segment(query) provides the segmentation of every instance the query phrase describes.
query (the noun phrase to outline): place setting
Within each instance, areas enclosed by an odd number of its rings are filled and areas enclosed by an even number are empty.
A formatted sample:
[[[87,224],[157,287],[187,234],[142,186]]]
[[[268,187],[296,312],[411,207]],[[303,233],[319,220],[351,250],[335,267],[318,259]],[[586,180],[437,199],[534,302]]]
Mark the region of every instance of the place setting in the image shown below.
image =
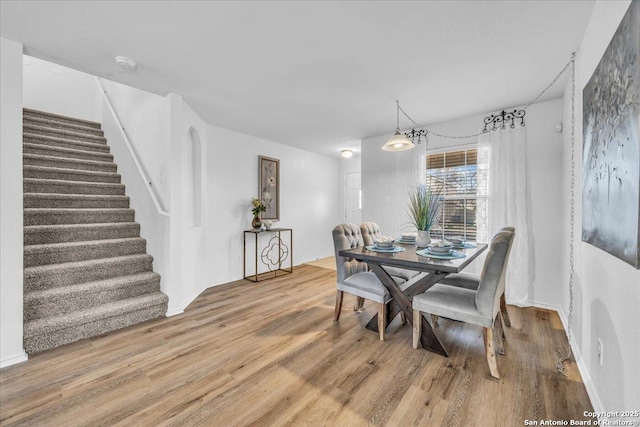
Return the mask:
[[[415,251],[418,255],[436,259],[441,259],[448,260],[466,258],[465,254],[457,251],[454,249],[463,249],[476,247],[475,245],[467,247],[464,245],[468,244],[463,240],[457,239],[455,245],[452,241],[446,240],[439,240],[432,243],[425,248]]]
[[[370,251],[385,253],[393,253],[402,252],[407,250],[403,247],[395,245],[397,240],[391,237],[385,236],[381,236],[374,240],[374,245],[365,246],[366,249]]]
[[[397,243],[412,245],[416,245],[417,233],[413,232],[409,232],[411,233],[402,233],[399,239],[397,239]]]

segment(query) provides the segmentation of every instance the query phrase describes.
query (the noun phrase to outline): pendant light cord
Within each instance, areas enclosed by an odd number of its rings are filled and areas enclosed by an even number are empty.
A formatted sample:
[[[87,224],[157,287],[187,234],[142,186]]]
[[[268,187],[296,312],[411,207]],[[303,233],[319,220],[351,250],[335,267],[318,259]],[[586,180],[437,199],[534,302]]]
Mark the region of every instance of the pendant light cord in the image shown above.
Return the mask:
[[[562,375],[567,376],[564,366],[564,362],[571,360],[571,351],[572,329],[571,327],[573,314],[573,301],[574,297],[573,292],[574,284],[575,262],[575,246],[574,242],[575,232],[575,182],[576,178],[575,169],[576,164],[575,159],[575,124],[576,120],[575,113],[575,52],[573,52],[571,62],[572,66],[571,81],[571,160],[570,193],[570,215],[569,222],[570,230],[569,235],[570,239],[569,244],[569,310],[567,324],[567,338],[568,342],[566,355],[558,359],[556,365],[557,371]]]
[[[409,116],[399,104],[399,101],[396,101],[397,105],[397,112],[398,116],[397,123],[397,129],[399,132],[399,112],[401,111],[406,118],[414,124],[417,128],[424,129],[430,134],[432,134],[442,138],[451,139],[465,139],[478,137],[486,132],[481,132],[473,134],[460,136],[456,136],[441,134],[426,128],[426,127],[418,123]],[[571,66],[575,73],[574,58],[575,60],[575,51],[570,60],[556,76],[535,98],[524,106],[521,110],[526,110],[543,96]]]

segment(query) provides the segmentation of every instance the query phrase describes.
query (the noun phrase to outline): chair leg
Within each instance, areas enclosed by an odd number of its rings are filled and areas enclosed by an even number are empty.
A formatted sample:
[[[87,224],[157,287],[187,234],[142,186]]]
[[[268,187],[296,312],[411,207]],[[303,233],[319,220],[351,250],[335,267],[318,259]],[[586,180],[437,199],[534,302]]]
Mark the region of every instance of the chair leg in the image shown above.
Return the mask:
[[[354,306],[354,311],[359,311],[363,307],[365,298],[361,297],[357,297],[356,302]]]
[[[503,293],[500,299],[500,310],[502,314],[504,321],[504,325],[511,328],[511,324],[506,305],[506,301],[504,293]]]
[[[402,326],[406,325],[407,321],[406,320],[406,316],[403,310],[402,312],[401,310],[400,314],[401,324]]]
[[[381,341],[384,341],[385,336],[386,320],[387,312],[386,308],[386,304],[382,303],[378,303],[378,322],[379,336]]]
[[[422,329],[422,315],[420,311],[414,309],[413,312],[413,348],[418,349],[420,344],[420,340]]]
[[[495,329],[497,333],[497,352],[502,355],[506,355],[505,342],[505,336],[502,319],[502,315],[499,311],[494,322]]]
[[[334,315],[334,320],[338,322],[341,312],[343,297],[343,291],[338,290],[336,296],[335,308]]]
[[[486,355],[490,371],[491,376],[495,378],[501,378],[498,371],[496,358],[494,345],[493,328],[484,328],[483,333]]]
[[[431,314],[432,325],[433,327],[434,328],[438,326],[438,321],[439,317],[437,315]]]

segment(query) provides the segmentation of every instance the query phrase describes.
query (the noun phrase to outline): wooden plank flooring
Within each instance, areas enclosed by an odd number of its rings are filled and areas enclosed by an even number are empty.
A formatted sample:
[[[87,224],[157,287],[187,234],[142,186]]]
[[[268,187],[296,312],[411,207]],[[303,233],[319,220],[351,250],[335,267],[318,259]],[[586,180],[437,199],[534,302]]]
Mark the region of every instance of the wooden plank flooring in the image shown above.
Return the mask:
[[[148,322],[32,356],[28,362],[0,370],[0,425],[13,426],[288,426],[311,425],[346,426],[374,425],[381,426],[513,426],[524,425],[524,419],[583,419],[582,412],[593,410],[575,364],[566,365],[567,378],[555,372],[557,353],[565,351],[567,341],[556,313],[543,310],[509,307],[513,327],[507,329],[506,356],[497,356],[502,379],[491,379],[484,354],[481,328],[442,319],[436,331],[452,355],[448,358],[411,347],[411,329],[394,319],[383,343],[376,334],[363,328],[377,308],[368,301],[360,314],[351,310],[355,298],[346,296],[340,322],[334,322],[335,271],[307,265],[296,268],[293,274],[258,283],[239,281],[206,290],[182,315]]]

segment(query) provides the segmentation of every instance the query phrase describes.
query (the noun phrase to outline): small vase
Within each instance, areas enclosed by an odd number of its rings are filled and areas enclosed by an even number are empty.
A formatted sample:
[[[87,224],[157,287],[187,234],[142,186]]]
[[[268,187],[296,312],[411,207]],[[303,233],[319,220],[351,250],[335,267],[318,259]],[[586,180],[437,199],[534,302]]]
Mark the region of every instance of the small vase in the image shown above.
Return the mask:
[[[260,229],[262,224],[261,220],[259,215],[254,215],[253,219],[251,224],[254,229]]]
[[[430,235],[428,230],[419,230],[418,232],[418,236],[416,242],[418,247],[420,248],[424,248],[428,246],[431,242],[431,240]]]

